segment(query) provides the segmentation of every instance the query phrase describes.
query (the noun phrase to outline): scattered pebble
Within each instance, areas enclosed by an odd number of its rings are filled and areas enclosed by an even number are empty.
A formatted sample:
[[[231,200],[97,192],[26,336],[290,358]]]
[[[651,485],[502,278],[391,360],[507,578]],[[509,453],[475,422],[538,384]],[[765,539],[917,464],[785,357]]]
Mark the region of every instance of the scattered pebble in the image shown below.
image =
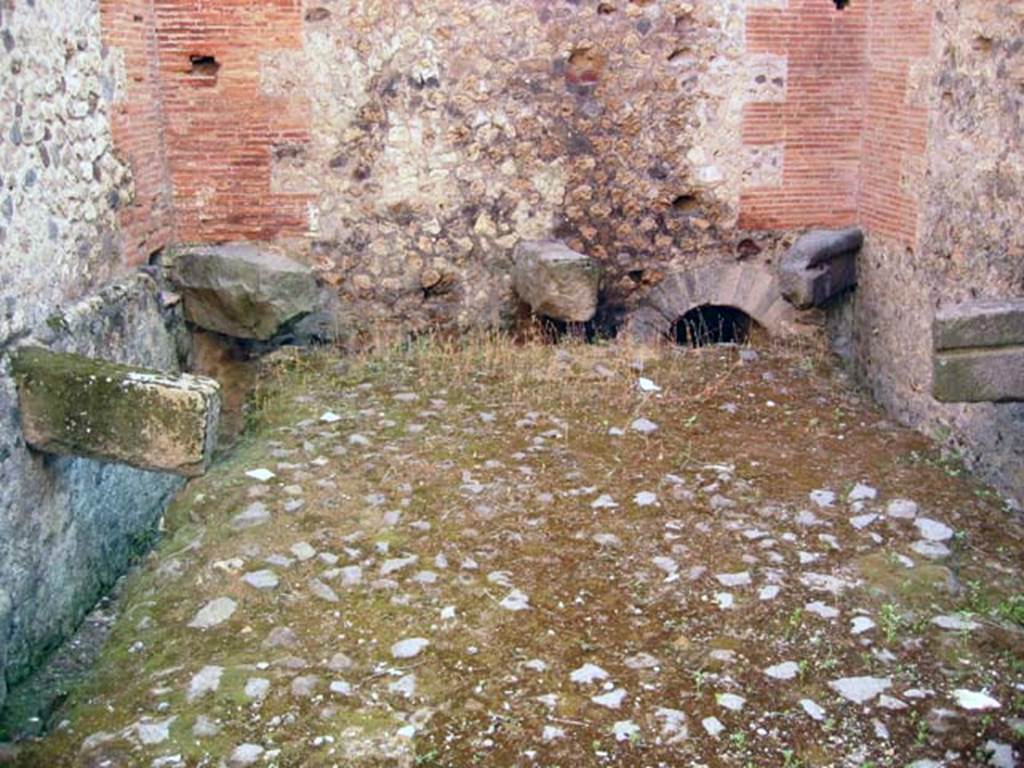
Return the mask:
[[[396,642],[391,647],[391,653],[394,658],[402,660],[415,658],[430,645],[429,640],[422,638],[411,638]]]

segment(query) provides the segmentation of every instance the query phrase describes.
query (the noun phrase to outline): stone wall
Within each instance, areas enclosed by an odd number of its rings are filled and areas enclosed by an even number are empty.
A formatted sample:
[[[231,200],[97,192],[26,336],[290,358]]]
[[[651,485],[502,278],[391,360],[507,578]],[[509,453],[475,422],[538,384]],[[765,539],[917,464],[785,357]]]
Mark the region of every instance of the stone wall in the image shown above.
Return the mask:
[[[885,112],[890,138],[877,172],[886,179],[893,217],[882,221],[868,215],[868,245],[860,264],[860,284],[853,299],[854,339],[858,360],[878,399],[904,421],[926,429],[955,448],[1000,488],[1024,501],[1024,406],[1018,404],[945,406],[931,399],[931,322],[937,308],[968,299],[1024,296],[1024,58],[1024,3],[1014,0],[935,0],[934,4],[911,0],[918,13],[904,16],[890,27],[890,39],[903,55],[917,50],[917,60],[888,61],[888,83],[898,91]],[[927,108],[927,142],[898,143],[915,132],[921,105]],[[925,30],[906,21],[920,18],[926,9],[930,24]],[[914,28],[931,43],[923,52],[911,33]]]
[[[624,305],[672,269],[708,261],[771,258],[777,237],[765,228],[852,222],[857,176],[858,102],[850,100],[862,82],[864,11],[839,15],[827,0],[759,1],[705,0],[526,2],[443,0],[427,3],[349,0],[201,3],[194,0],[155,0],[162,97],[179,238],[185,241],[277,239],[317,266],[363,324],[401,324],[410,329],[497,323],[514,308],[509,291],[510,256],[517,239],[555,236],[603,261],[611,271],[606,294],[611,306]],[[788,145],[743,129],[746,108],[778,105],[790,92]],[[785,199],[785,215],[739,222],[743,189],[759,200]],[[813,120],[843,108],[843,130],[822,132]],[[769,30],[776,15],[788,25],[788,38],[776,45]],[[762,19],[751,36],[747,13]],[[838,68],[819,66],[822,50]]]
[[[22,440],[13,384],[9,375],[7,354],[16,343],[31,338],[57,348],[176,371],[180,352],[176,338],[168,331],[154,283],[141,275],[109,287],[138,257],[125,253],[124,213],[138,201],[132,171],[115,150],[111,111],[123,99],[128,80],[123,57],[103,44],[98,0],[0,0],[0,241],[0,707],[8,684],[18,682],[73,630],[85,612],[149,542],[166,498],[179,486],[180,480],[90,461],[58,459],[29,451]],[[147,240],[128,235],[135,247]]]
[[[0,343],[43,322],[57,302],[84,295],[117,272],[122,262],[116,210],[131,197],[130,172],[114,153],[109,114],[117,80],[113,59],[104,55],[96,0],[75,0],[28,3],[21,0],[0,0],[0,174]]]

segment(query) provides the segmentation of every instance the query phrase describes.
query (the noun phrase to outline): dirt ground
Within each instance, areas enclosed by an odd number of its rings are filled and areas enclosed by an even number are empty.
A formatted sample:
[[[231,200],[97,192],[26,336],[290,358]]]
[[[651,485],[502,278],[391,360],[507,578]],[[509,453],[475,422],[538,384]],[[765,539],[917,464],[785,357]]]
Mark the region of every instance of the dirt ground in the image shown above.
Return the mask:
[[[162,543],[121,588],[113,630],[95,668],[71,694],[48,736],[20,748],[20,766],[546,766],[786,766],[1016,766],[1024,743],[1024,530],[998,499],[927,439],[893,424],[820,355],[797,348],[639,351],[619,345],[522,345],[482,338],[457,345],[434,341],[375,356],[343,359],[324,352],[278,356],[263,370],[247,433],[236,450],[188,488],[167,515]]]

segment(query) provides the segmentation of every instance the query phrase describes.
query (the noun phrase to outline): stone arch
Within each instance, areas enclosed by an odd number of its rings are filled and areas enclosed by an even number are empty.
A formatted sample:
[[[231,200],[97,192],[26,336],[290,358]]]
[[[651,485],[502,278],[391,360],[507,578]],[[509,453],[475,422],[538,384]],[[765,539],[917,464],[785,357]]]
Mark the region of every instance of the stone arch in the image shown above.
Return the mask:
[[[634,339],[650,342],[669,337],[676,322],[690,311],[706,305],[733,307],[744,312],[771,336],[784,337],[796,334],[796,310],[783,298],[778,280],[774,272],[760,265],[714,263],[688,270],[670,274],[648,294],[627,320],[627,331]]]

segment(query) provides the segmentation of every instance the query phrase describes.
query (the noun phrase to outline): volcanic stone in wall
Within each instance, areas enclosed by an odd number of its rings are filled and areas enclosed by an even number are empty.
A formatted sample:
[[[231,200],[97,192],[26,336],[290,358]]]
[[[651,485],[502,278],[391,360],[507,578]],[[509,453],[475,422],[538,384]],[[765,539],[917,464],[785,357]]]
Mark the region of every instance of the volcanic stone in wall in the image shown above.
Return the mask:
[[[602,272],[600,265],[588,256],[574,251],[559,241],[522,241],[516,247],[514,259],[513,282],[517,295],[530,306],[534,314],[566,322],[586,322],[592,319],[596,312]]]
[[[941,402],[1024,402],[1024,298],[1008,300],[982,300],[965,302],[938,312],[933,327],[934,360],[933,379],[933,396]]]
[[[87,457],[187,476],[201,475],[208,468],[216,441],[220,407],[220,386],[211,379],[186,375],[172,377],[146,370],[73,354],[53,352],[40,347],[24,347],[15,354],[12,367],[17,385],[23,433],[27,444],[43,452]]]
[[[196,326],[237,338],[263,340],[270,339],[288,322],[309,314],[317,308],[319,296],[317,283],[309,268],[275,251],[252,244],[232,244],[216,246],[198,246],[178,251],[170,259],[169,278],[179,287],[184,297],[186,318]]]
[[[857,281],[856,258],[865,238],[857,226],[838,230],[813,230],[800,237],[783,258],[779,274],[782,291],[786,299],[800,310],[820,306],[843,291],[853,287]]]

